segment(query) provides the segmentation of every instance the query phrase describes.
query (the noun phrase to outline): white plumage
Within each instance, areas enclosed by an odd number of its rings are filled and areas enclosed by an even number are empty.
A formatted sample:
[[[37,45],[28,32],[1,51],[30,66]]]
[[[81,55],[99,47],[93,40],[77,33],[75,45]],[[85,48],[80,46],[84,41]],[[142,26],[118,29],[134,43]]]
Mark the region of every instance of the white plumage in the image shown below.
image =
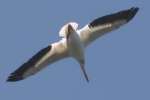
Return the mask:
[[[67,33],[68,29],[68,25],[70,25],[75,29],[73,30],[77,30],[78,26],[79,25],[75,22],[71,22],[67,24],[62,27],[59,32],[59,36],[62,37],[66,37],[68,32]]]
[[[59,36],[63,38],[60,41],[53,43],[45,48],[44,48],[36,54],[30,59],[22,65],[21,66],[21,67],[16,70],[9,76],[7,81],[17,81],[22,80],[38,72],[42,69],[46,67],[46,66],[64,58],[71,57],[73,57],[80,65],[87,82],[89,81],[89,79],[86,73],[84,66],[85,63],[84,52],[85,47],[89,45],[93,41],[105,34],[113,30],[117,29],[121,26],[129,22],[136,14],[139,8],[135,7],[132,7],[132,8],[125,10],[112,14],[101,17],[94,20],[80,29],[78,29],[78,24],[75,22],[71,22],[63,26],[59,32]]]

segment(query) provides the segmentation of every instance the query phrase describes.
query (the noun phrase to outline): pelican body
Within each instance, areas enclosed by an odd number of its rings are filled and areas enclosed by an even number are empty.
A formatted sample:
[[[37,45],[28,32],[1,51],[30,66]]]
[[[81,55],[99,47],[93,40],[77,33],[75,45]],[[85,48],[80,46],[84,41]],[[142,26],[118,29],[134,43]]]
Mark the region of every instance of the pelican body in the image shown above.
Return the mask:
[[[69,55],[76,59],[79,63],[81,68],[81,70],[82,70],[87,82],[89,82],[89,80],[84,67],[85,62],[84,51],[84,46],[78,34],[77,35],[77,31],[76,31],[74,26],[73,28],[73,24],[77,24],[75,23],[69,23],[68,26],[67,42],[68,52],[69,50]]]
[[[64,25],[60,30],[59,35],[61,38],[61,40],[57,42],[53,43],[46,47],[41,50],[28,60],[12,73],[10,75],[6,81],[13,82],[21,80],[22,80],[30,76],[35,74],[40,71],[40,70],[53,63],[64,58],[72,57],[73,58],[79,63],[82,71],[87,82],[89,82],[89,79],[84,67],[85,64],[84,49],[95,40],[107,33],[120,28],[122,26],[129,22],[135,16],[139,9],[138,7],[132,7],[132,8],[125,10],[119,11],[119,12],[104,16],[96,19],[92,21],[88,24],[83,27],[84,28],[78,29],[78,24],[75,22],[71,22]]]

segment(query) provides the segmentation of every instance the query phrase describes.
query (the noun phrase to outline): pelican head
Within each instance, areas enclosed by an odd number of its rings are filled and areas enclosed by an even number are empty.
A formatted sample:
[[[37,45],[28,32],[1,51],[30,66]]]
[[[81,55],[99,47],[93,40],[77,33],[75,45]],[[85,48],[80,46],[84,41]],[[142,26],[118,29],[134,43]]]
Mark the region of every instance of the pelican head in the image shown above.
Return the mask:
[[[75,31],[74,27],[70,24],[68,24],[68,25],[67,29],[68,27],[67,34],[67,35],[71,33],[75,32]]]
[[[75,22],[71,22],[66,24],[60,29],[59,34],[59,36],[64,38],[67,37],[68,33],[71,33],[76,31],[78,27],[78,24]]]

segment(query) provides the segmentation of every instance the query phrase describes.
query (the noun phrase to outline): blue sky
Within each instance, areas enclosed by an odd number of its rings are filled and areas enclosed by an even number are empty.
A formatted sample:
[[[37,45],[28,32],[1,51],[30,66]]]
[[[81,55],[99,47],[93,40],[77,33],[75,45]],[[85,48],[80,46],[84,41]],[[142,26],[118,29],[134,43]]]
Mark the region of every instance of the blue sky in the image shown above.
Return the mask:
[[[122,0],[118,1],[110,0],[50,0],[0,0],[0,70],[0,99],[3,100],[51,100],[120,100],[150,100],[150,56],[150,45],[149,20],[150,16],[149,12],[150,6],[149,7],[150,2],[147,0],[140,1],[138,0]],[[52,43],[60,39],[58,36],[58,32],[61,27],[66,23],[71,21],[75,21],[80,24],[80,28],[95,18],[125,9],[131,8],[132,6],[136,6],[140,7],[140,10],[134,19],[129,23],[123,27],[116,31],[114,31],[104,37],[100,38],[86,49],[86,69],[88,74],[90,78],[90,83],[86,82],[80,70],[78,63],[72,59],[65,59],[49,66],[44,70],[34,76],[22,81],[14,83],[7,83],[6,80],[9,74],[17,68],[24,62],[28,60],[31,56],[50,43]]]

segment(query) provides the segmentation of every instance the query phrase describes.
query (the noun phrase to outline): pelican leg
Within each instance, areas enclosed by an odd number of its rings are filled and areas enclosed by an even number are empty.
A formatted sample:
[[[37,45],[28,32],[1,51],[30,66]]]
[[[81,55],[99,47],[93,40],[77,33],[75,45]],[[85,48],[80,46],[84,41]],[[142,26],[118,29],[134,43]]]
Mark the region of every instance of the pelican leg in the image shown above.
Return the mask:
[[[84,66],[84,61],[82,61],[81,63],[80,61],[80,66],[84,76],[87,82],[89,82],[89,79]]]

